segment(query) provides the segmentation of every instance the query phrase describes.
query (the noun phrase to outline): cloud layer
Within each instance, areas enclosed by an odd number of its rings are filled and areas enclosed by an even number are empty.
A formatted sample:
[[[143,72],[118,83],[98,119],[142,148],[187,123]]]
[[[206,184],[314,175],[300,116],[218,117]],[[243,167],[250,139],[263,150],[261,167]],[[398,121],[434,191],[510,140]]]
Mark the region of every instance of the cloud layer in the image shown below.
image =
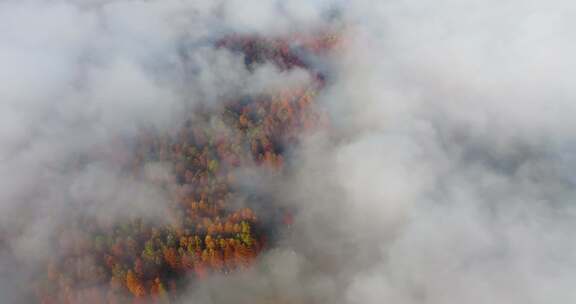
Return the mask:
[[[273,90],[286,82],[307,81],[304,70],[285,74],[267,65],[254,72],[246,70],[240,56],[210,47],[213,40],[227,33],[254,33],[271,36],[343,23],[343,46],[318,63],[329,69],[328,86],[319,99],[331,116],[330,128],[306,136],[295,152],[292,171],[274,186],[275,199],[299,209],[292,231],[250,271],[222,277],[214,277],[185,291],[190,302],[213,303],[568,303],[576,301],[572,285],[576,277],[573,196],[576,147],[574,134],[576,41],[571,34],[573,5],[565,1],[427,1],[289,1],[165,1],[5,1],[0,4],[0,144],[0,294],[11,304],[31,301],[18,287],[26,284],[35,267],[13,268],[50,254],[50,234],[69,212],[124,216],[134,213],[158,219],[157,202],[166,199],[160,189],[124,178],[113,158],[78,160],[76,155],[122,155],[122,145],[110,145],[115,141],[129,141],[143,124],[169,131],[184,110],[201,103],[211,105],[229,96]]]

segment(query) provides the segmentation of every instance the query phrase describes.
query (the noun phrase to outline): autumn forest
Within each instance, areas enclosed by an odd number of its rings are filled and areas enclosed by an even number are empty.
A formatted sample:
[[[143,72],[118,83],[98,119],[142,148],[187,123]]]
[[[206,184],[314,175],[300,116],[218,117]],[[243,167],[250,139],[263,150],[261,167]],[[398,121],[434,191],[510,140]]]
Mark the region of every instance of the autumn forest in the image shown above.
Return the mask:
[[[243,56],[248,70],[265,63],[272,64],[282,71],[300,68],[312,75],[310,83],[256,96],[244,96],[223,103],[216,107],[197,107],[190,112],[189,117],[177,127],[177,131],[170,134],[150,128],[141,128],[122,170],[134,180],[143,179],[147,163],[168,163],[169,177],[152,180],[159,188],[166,190],[170,199],[165,208],[163,222],[135,217],[120,222],[95,220],[86,215],[72,220],[73,229],[62,228],[55,242],[58,249],[46,264],[41,276],[37,280],[36,293],[41,303],[177,303],[179,291],[189,284],[194,284],[215,273],[224,275],[251,267],[262,252],[273,245],[278,231],[290,229],[298,210],[278,207],[264,199],[247,196],[237,185],[238,168],[254,167],[274,175],[281,175],[289,164],[287,152],[297,146],[301,135],[329,124],[328,116],[314,100],[326,84],[326,76],[316,70],[301,55],[304,51],[320,55],[335,44],[335,37],[328,35],[313,37],[295,37],[275,39],[234,35],[216,41],[213,47],[227,49]],[[241,203],[239,197],[244,197],[248,202]],[[262,218],[274,214],[274,218]]]

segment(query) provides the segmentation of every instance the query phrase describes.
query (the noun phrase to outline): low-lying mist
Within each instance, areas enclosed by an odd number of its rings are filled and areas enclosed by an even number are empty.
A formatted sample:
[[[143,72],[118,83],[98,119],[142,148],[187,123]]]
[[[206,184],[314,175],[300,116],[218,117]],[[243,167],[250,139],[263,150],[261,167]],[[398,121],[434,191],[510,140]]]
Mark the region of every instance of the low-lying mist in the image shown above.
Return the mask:
[[[476,303],[576,303],[576,244],[571,234],[576,228],[574,169],[576,164],[576,82],[576,40],[572,34],[575,6],[567,1],[419,0],[348,1],[128,0],[8,1],[0,2],[0,224],[0,303],[37,303],[36,280],[46,272],[46,260],[56,259],[61,246],[54,238],[78,216],[117,222],[136,217],[155,223],[169,222],[161,208],[173,199],[154,179],[170,180],[168,167],[159,162],[146,164],[145,180],[127,177],[124,166],[142,129],[149,128],[174,137],[194,109],[216,109],[235,97],[264,94],[308,82],[314,77],[306,68],[284,71],[268,63],[249,69],[242,54],[214,46],[219,39],[229,36],[300,37],[326,30],[338,37],[338,45],[324,54],[303,53],[310,65],[327,77],[314,101],[328,119],[323,127],[298,135],[298,144],[289,147],[286,172],[277,176],[251,166],[238,169],[239,185],[257,190],[280,207],[295,211],[289,228],[278,234],[276,244],[261,253],[254,264],[241,271],[211,275],[180,288],[178,301],[182,303],[363,303]]]

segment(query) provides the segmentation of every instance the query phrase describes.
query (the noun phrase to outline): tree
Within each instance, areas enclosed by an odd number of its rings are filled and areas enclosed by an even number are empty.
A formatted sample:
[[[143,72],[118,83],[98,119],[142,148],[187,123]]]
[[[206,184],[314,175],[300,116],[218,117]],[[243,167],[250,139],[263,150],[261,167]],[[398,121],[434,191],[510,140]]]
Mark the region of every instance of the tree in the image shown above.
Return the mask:
[[[180,261],[181,259],[177,252],[174,248],[170,247],[165,247],[164,246],[163,251],[164,258],[169,267],[177,271],[181,270],[181,266]]]
[[[166,289],[160,279],[157,276],[151,286],[150,293],[155,301],[155,303],[164,304],[169,304],[170,302]]]
[[[136,297],[141,297],[145,295],[146,293],[144,287],[132,270],[128,270],[126,277],[126,285],[129,291]]]
[[[139,257],[135,259],[134,266],[134,271],[136,275],[140,278],[144,277],[144,264],[141,258]]]

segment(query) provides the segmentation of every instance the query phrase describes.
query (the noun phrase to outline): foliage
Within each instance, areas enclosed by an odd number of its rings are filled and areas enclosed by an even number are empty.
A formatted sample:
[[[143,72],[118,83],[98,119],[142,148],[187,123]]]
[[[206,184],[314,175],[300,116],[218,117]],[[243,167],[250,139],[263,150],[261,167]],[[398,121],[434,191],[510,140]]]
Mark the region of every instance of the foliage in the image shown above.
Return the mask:
[[[324,84],[324,78],[315,73],[316,80],[307,87],[287,89],[270,95],[245,98],[226,103],[219,109],[204,110],[196,109],[174,135],[162,134],[149,129],[142,130],[126,172],[133,179],[143,178],[144,166],[151,161],[171,164],[171,180],[153,180],[170,193],[172,200],[166,208],[167,223],[157,223],[135,218],[118,223],[103,224],[94,219],[84,217],[77,219],[73,229],[64,230],[58,241],[59,255],[47,264],[45,276],[38,285],[39,297],[42,303],[139,303],[143,301],[155,303],[169,303],[174,300],[176,289],[192,280],[201,280],[211,273],[227,273],[249,267],[265,247],[267,235],[261,231],[259,217],[253,209],[234,204],[239,191],[234,187],[237,169],[246,166],[258,166],[275,174],[281,174],[284,167],[287,147],[297,142],[298,133],[314,128],[323,121],[312,102],[315,94]],[[239,37],[228,37],[216,45],[245,53],[248,66],[270,60],[284,70],[296,67],[310,69],[291,49],[289,41]]]

